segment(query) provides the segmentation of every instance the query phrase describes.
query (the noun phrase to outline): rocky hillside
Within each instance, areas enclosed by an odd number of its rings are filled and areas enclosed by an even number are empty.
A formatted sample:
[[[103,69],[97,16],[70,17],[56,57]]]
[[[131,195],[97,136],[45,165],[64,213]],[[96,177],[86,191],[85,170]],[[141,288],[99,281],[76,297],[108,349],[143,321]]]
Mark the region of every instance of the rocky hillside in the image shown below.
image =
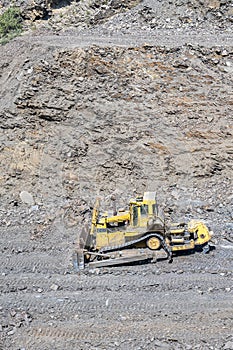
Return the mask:
[[[31,28],[33,24],[37,26],[45,26],[46,28],[60,31],[69,28],[83,28],[92,27],[98,24],[107,23],[106,30],[112,25],[112,30],[127,30],[131,31],[145,27],[149,29],[161,28],[165,28],[169,29],[174,28],[178,29],[185,28],[202,28],[206,29],[206,27],[222,29],[229,29],[229,33],[233,22],[233,10],[231,0],[177,0],[173,1],[165,0],[164,1],[158,0],[126,0],[122,1],[116,0],[91,0],[87,1],[79,0],[74,1],[68,0],[15,0],[13,4],[21,9],[22,16],[25,21],[25,27]],[[4,12],[4,10],[12,5],[12,1],[8,0],[2,0],[0,7],[0,12]],[[125,28],[121,28],[124,21]],[[109,19],[112,19],[112,24],[109,23]]]
[[[129,350],[168,349],[233,350],[232,323],[232,261],[233,235],[232,180],[233,42],[232,1],[222,0],[162,0],[105,0],[72,1],[15,0],[14,4],[20,8],[23,34],[0,47],[0,240],[1,244],[0,305],[0,349],[21,350],[108,349]],[[175,220],[202,219],[214,232],[209,255],[197,252],[175,257],[172,265],[162,261],[152,264],[86,270],[81,274],[76,274],[71,262],[78,235],[85,220],[89,220],[96,195],[101,197],[103,207],[112,206],[111,197],[115,197],[119,206],[123,208],[130,198],[147,190],[157,191],[158,199],[168,216]],[[12,1],[2,0],[0,12],[6,11]]]
[[[226,50],[217,48],[209,50],[188,46],[172,49],[150,46],[129,48],[91,47],[84,49],[63,50],[50,49],[32,60],[24,59],[18,64],[17,59],[2,64],[2,83],[1,134],[1,181],[2,223],[6,223],[6,213],[11,212],[9,224],[22,223],[21,212],[27,209],[18,196],[22,190],[32,193],[36,206],[36,218],[43,213],[56,215],[57,210],[68,203],[76,210],[80,197],[92,204],[95,196],[100,193],[106,195],[116,191],[124,200],[134,193],[150,189],[158,189],[159,197],[165,197],[169,206],[177,205],[176,211],[185,210],[185,214],[195,215],[194,204],[205,218],[218,219],[222,231],[224,222],[230,223],[232,155],[232,127],[231,122],[232,100],[232,54]],[[29,51],[38,53],[37,47]],[[32,222],[30,215],[26,221]]]
[[[78,225],[83,219],[82,213],[92,205],[96,194],[106,196],[116,192],[120,204],[137,192],[155,189],[163,205],[167,205],[169,213],[179,217],[200,216],[213,224],[219,233],[228,232],[231,227],[232,122],[232,88],[233,54],[230,31],[232,27],[232,7],[230,1],[177,1],[173,3],[156,1],[126,1],[122,3],[115,1],[102,2],[98,1],[65,3],[39,1],[34,3],[28,1],[20,4],[24,18],[29,8],[43,8],[46,14],[28,18],[30,23],[34,22],[38,28],[1,47],[0,87],[1,143],[1,223],[5,225],[47,223],[68,210],[73,225]],[[31,199],[22,200],[20,194],[26,191]],[[230,33],[224,36],[221,31],[222,25]],[[64,33],[53,35],[61,26]],[[200,45],[196,42],[203,37],[206,43]],[[202,35],[201,29],[207,25],[208,30]],[[190,35],[184,34],[188,27]],[[192,28],[198,28],[196,35]],[[8,6],[7,0],[2,7]]]

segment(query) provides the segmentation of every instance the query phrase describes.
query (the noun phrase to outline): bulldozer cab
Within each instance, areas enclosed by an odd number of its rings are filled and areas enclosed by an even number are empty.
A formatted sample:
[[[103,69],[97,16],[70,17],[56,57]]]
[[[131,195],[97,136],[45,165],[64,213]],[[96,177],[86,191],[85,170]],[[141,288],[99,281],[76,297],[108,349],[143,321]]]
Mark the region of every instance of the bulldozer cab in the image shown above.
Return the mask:
[[[156,200],[156,193],[154,192],[145,192],[143,197],[138,197],[134,200],[131,200],[129,206],[130,204],[130,226],[135,227],[147,227],[148,219],[152,218],[156,216],[157,217],[159,213],[158,206]]]

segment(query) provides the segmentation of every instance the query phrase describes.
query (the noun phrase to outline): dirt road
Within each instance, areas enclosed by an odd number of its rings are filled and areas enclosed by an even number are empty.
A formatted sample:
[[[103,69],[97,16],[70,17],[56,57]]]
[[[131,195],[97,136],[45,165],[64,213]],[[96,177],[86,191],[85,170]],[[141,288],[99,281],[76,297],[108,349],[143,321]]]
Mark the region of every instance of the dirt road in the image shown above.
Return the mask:
[[[72,250],[72,238],[66,232],[58,241],[58,235],[51,233],[42,239],[33,238],[30,231],[21,228],[20,232],[12,230],[1,230],[1,310],[1,343],[2,349],[145,349],[231,349],[233,342],[232,331],[233,297],[232,256],[233,246],[226,243],[206,255],[198,252],[187,256],[175,257],[172,265],[163,260],[153,264],[95,269],[78,275],[74,273],[67,253]]]

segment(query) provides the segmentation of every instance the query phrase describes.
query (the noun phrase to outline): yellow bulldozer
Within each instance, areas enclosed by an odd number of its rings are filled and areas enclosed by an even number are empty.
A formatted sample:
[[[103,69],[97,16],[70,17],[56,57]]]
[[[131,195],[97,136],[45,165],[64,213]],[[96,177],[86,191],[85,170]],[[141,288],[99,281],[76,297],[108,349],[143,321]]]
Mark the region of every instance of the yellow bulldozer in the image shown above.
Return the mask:
[[[175,223],[167,224],[163,213],[158,206],[155,192],[145,192],[143,196],[130,200],[128,210],[124,209],[100,212],[100,202],[97,198],[92,215],[91,229],[83,229],[79,238],[73,261],[76,270],[81,270],[86,266],[95,267],[110,266],[138,261],[149,260],[153,261],[157,260],[159,253],[163,253],[168,261],[172,262],[174,252],[187,251],[193,250],[197,247],[202,247],[206,253],[209,249],[209,244],[212,234],[204,223],[198,220],[192,220],[187,223]]]

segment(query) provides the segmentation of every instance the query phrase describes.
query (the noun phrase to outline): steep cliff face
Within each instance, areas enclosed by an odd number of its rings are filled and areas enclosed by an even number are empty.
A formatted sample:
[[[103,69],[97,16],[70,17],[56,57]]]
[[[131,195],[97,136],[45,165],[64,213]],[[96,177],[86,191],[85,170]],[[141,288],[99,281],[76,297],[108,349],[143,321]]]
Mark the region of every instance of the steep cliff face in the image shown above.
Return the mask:
[[[232,128],[231,124],[233,51],[222,47],[204,48],[187,45],[181,47],[169,48],[146,45],[139,47],[99,47],[93,46],[70,49],[51,47],[39,48],[35,45],[26,44],[22,49],[16,45],[15,51],[21,50],[20,59],[16,56],[11,62],[7,56],[9,46],[2,49],[4,53],[1,70],[1,119],[2,123],[1,152],[2,174],[1,200],[6,211],[16,202],[20,211],[19,193],[25,189],[33,195],[35,202],[40,204],[42,212],[47,215],[56,215],[57,208],[63,206],[66,201],[74,202],[81,197],[91,205],[97,193],[107,195],[116,191],[123,202],[133,193],[151,189],[159,189],[159,196],[171,206],[176,205],[176,215],[189,215],[192,205],[194,211],[201,210],[206,218],[211,220],[216,206],[220,205],[225,208],[225,221],[230,222],[227,206],[230,202],[230,180],[232,168]],[[197,205],[193,202],[197,196],[201,202]]]
[[[50,16],[46,21],[37,21],[45,15],[31,18],[41,30],[30,32],[1,48],[0,84],[1,148],[1,192],[2,211],[1,220],[5,223],[5,212],[12,212],[12,222],[19,222],[20,212],[28,209],[18,195],[26,190],[34,197],[34,203],[41,209],[32,213],[29,223],[37,220],[38,216],[55,217],[57,209],[70,202],[73,211],[77,198],[83,198],[89,207],[98,193],[105,195],[114,192],[118,193],[119,201],[127,200],[132,193],[152,189],[159,189],[161,200],[176,208],[177,215],[183,216],[200,212],[208,220],[216,219],[216,225],[220,225],[223,210],[226,224],[230,221],[230,173],[232,169],[232,128],[231,124],[233,55],[231,40],[231,3],[227,1],[177,1],[173,3],[166,1],[100,1],[95,0],[87,2],[31,1],[14,3],[22,8],[22,13],[38,6]],[[4,9],[10,2],[4,1]],[[223,25],[226,35],[220,29]],[[220,206],[216,216],[215,209]],[[196,197],[201,200],[196,204]],[[189,19],[181,20],[187,15]],[[62,32],[57,31],[61,26]]]

